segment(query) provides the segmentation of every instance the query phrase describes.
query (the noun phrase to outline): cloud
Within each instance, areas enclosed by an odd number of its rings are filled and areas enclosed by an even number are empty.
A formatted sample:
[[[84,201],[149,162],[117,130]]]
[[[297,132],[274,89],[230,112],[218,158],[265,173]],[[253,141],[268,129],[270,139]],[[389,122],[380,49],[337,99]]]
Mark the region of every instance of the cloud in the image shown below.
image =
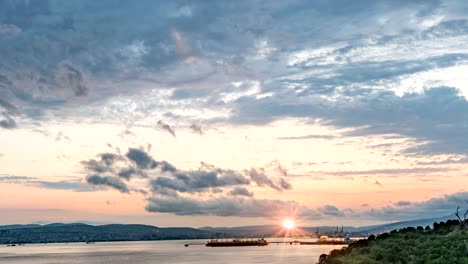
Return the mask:
[[[230,191],[229,194],[233,196],[240,196],[253,197],[254,195],[254,193],[243,187],[236,187]]]
[[[293,187],[287,182],[282,177],[279,181],[279,183],[276,183],[270,178],[265,174],[263,169],[258,169],[252,168],[248,170],[243,171],[248,175],[250,176],[251,180],[257,184],[259,186],[269,186],[269,187],[278,191],[282,191],[291,189]]]
[[[130,148],[126,155],[127,158],[135,163],[139,168],[144,169],[152,169],[158,166],[158,164],[153,158],[148,155],[145,151],[133,148]]]
[[[71,138],[66,135],[63,135],[65,134],[61,131],[59,132],[58,132],[56,137],[55,139],[56,141],[60,141],[65,140],[63,141],[71,142]]]
[[[380,187],[384,187],[382,186],[384,185],[377,180],[373,183],[376,185]]]
[[[345,176],[366,175],[397,175],[420,174],[427,174],[441,172],[445,172],[455,170],[451,168],[429,167],[417,167],[415,168],[400,168],[378,169],[366,170],[344,171],[315,171],[312,173],[317,173],[327,175]]]
[[[89,89],[86,85],[84,79],[84,75],[79,69],[69,64],[65,63],[60,65],[58,71],[57,78],[60,84],[58,84],[68,88],[72,90],[75,96],[80,97],[84,97],[89,95]]]
[[[468,193],[464,192],[460,192],[452,194],[434,198],[421,202],[410,202],[404,201],[396,203],[396,207],[388,206],[380,208],[369,208],[368,204],[362,204],[363,210],[359,211],[347,209],[341,210],[333,205],[327,205],[316,208],[305,207],[295,202],[289,201],[271,200],[231,198],[222,197],[204,200],[180,197],[173,197],[159,198],[155,197],[149,198],[146,210],[150,212],[172,213],[178,215],[207,215],[226,216],[259,217],[274,218],[280,215],[295,215],[304,219],[329,219],[333,217],[343,217],[365,219],[370,219],[382,221],[397,220],[411,220],[432,217],[437,217],[449,215],[454,213],[458,205],[462,205],[468,197]]]
[[[167,197],[180,198],[182,194],[208,193],[215,194],[220,194],[224,192],[223,188],[232,188],[229,195],[236,195],[253,196],[253,193],[247,189],[253,181],[260,187],[269,187],[278,191],[290,190],[292,187],[290,183],[281,177],[274,180],[267,176],[264,172],[258,174],[257,169],[245,170],[240,172],[228,169],[224,169],[202,162],[199,168],[194,170],[180,170],[173,165],[166,161],[157,161],[147,152],[142,149],[130,148],[125,155],[109,153],[102,153],[98,155],[98,159],[93,159],[81,161],[81,164],[87,173],[86,180],[88,184],[113,188],[123,193],[128,193],[132,191],[151,193],[158,196]],[[143,179],[146,185],[144,188],[135,186],[134,179]]]
[[[108,176],[93,175],[89,175],[85,178],[87,182],[92,185],[103,186],[111,187],[123,193],[129,193],[130,191],[126,183],[123,182],[123,181],[116,177]]]
[[[145,178],[148,177],[146,173],[141,170],[131,167],[127,168],[124,168],[119,171],[117,175],[122,178],[129,180],[133,177],[141,177]]]
[[[113,165],[118,161],[124,160],[123,159],[120,155],[111,153],[102,153],[98,155],[99,159],[98,160],[94,159],[92,159],[85,161],[81,161],[81,164],[88,170],[96,173],[111,172],[113,171],[112,165]]]
[[[31,183],[39,187],[46,188],[46,189],[65,190],[70,190],[78,192],[88,192],[95,191],[89,185],[80,181],[32,181]]]
[[[268,187],[278,191],[289,190],[292,186],[281,177],[276,182],[264,174],[264,169],[253,169],[240,172],[220,168],[204,163],[196,170],[181,170],[166,162],[157,161],[142,149],[129,149],[128,154],[120,157],[128,159],[123,162],[124,167],[116,167],[123,164],[113,161],[121,159],[119,158],[105,158],[113,155],[98,155],[102,160],[106,160],[110,168],[103,175],[95,174],[89,174],[86,178],[87,182],[92,185],[111,187],[123,193],[142,190],[149,196],[146,208],[149,212],[172,213],[178,215],[207,215],[253,217],[273,217],[288,212],[307,219],[323,219],[331,217],[343,217],[369,219],[384,221],[392,220],[405,220],[423,218],[429,215],[442,215],[451,213],[458,204],[463,203],[467,198],[468,193],[462,192],[431,199],[421,202],[400,201],[391,206],[379,208],[369,208],[368,204],[362,204],[363,210],[340,209],[332,204],[316,208],[309,207],[290,201],[259,199],[253,198],[253,193],[248,188],[253,182],[259,187]],[[124,168],[133,165],[137,165],[143,174],[137,173],[131,177],[124,177],[117,174]],[[144,179],[149,189],[136,188],[131,184],[134,177]],[[90,172],[95,172],[94,166],[90,166]],[[379,181],[375,181],[375,185],[382,186]],[[226,197],[223,189],[229,190]],[[211,194],[202,196],[196,194]],[[85,166],[89,163],[81,163]]]
[[[318,210],[325,215],[332,216],[340,217],[344,217],[346,215],[336,207],[332,205],[326,205],[324,206],[319,208]]]
[[[426,90],[421,93],[409,93],[399,96],[392,92],[376,91],[366,95],[354,96],[352,102],[343,102],[339,104],[329,100],[317,98],[310,101],[299,100],[295,103],[292,96],[287,96],[292,102],[286,105],[282,103],[283,99],[274,97],[269,97],[261,99],[243,98],[236,101],[236,109],[230,121],[240,123],[264,124],[282,118],[292,117],[327,120],[325,124],[341,128],[353,128],[350,132],[344,133],[343,136],[359,136],[396,134],[416,139],[416,146],[409,146],[403,151],[407,154],[440,153],[465,153],[465,143],[468,143],[462,136],[466,128],[459,113],[468,112],[468,103],[458,90],[450,87],[435,87]],[[341,101],[347,97],[343,96]],[[348,114],[353,111],[353,115]]]
[[[292,185],[283,178],[280,178],[279,180],[279,184],[282,190],[288,190],[292,189]]]
[[[9,129],[16,128],[17,126],[17,124],[15,120],[11,117],[9,115],[3,114],[3,119],[0,119],[0,127],[2,128]]]
[[[170,213],[178,215],[201,215],[224,216],[257,217],[263,217],[272,218],[281,215],[288,215],[296,210],[299,205],[294,202],[286,202],[278,200],[265,200],[249,199],[221,198],[205,200],[199,200],[187,198],[159,198],[153,197],[148,200],[148,204],[145,209],[150,212]]]
[[[409,201],[399,201],[393,205],[396,205],[394,206],[400,207],[409,206],[413,204]]]
[[[205,191],[209,188],[232,186],[239,185],[246,185],[250,183],[249,179],[237,172],[232,170],[228,170],[217,168],[213,166],[208,166],[202,163],[202,167],[198,170],[186,171],[179,171],[181,170],[174,171],[171,178],[165,177],[158,177],[152,180],[151,183],[153,189],[158,189],[154,186],[166,188],[182,192],[196,192]]]
[[[439,165],[458,164],[464,164],[468,163],[468,157],[464,156],[465,157],[449,157],[445,159],[441,160],[423,161],[417,161],[416,164],[419,165]]]
[[[81,161],[81,164],[88,174],[86,179],[89,184],[107,186],[126,193],[135,189],[128,187],[134,178],[146,179],[148,189],[153,193],[158,195],[174,197],[179,197],[181,193],[190,193],[188,194],[210,192],[214,194],[222,192],[224,187],[228,188],[232,187],[237,191],[233,192],[239,194],[242,189],[235,189],[236,187],[243,188],[250,186],[252,181],[260,187],[266,186],[278,191],[288,190],[292,188],[291,184],[285,179],[281,177],[274,180],[265,174],[262,168],[260,173],[257,169],[245,170],[241,172],[229,169],[224,169],[202,162],[199,168],[194,170],[181,170],[166,161],[157,161],[147,152],[142,149],[130,148],[125,155],[109,153],[102,153],[98,155],[98,159],[93,159]],[[250,194],[248,191],[243,194]]]
[[[12,35],[18,34],[22,32],[21,28],[20,28],[13,24],[0,24],[0,34],[14,34]]]
[[[37,178],[24,176],[6,175],[0,175],[0,182],[13,183],[28,181],[36,179]]]
[[[43,188],[47,189],[64,190],[70,190],[80,192],[86,192],[95,191],[87,184],[83,183],[79,180],[71,180],[49,181],[45,181],[40,179],[36,177],[23,176],[7,175],[0,175],[0,183],[8,183],[21,184]]]
[[[276,139],[283,140],[295,140],[312,139],[321,139],[328,140],[337,138],[336,136],[330,135],[318,135],[313,134],[309,135],[302,136],[288,137],[279,137]]]
[[[381,208],[374,208],[358,213],[364,218],[383,220],[389,221],[390,220],[407,220],[445,216],[453,214],[458,206],[463,206],[468,196],[468,192],[457,192],[457,193],[446,195],[440,197],[432,198],[422,202],[412,202],[408,204],[405,200],[401,204],[397,203],[396,207],[389,206]]]
[[[171,126],[165,123],[161,120],[160,119],[157,123],[158,126],[162,129],[166,131],[172,135],[172,136],[176,137],[175,131],[171,128]]]
[[[467,131],[463,118],[468,111],[463,71],[468,64],[466,4],[458,2],[401,2],[395,6],[391,1],[350,3],[296,1],[292,4],[239,1],[231,5],[209,2],[193,3],[189,6],[181,2],[161,3],[145,0],[137,6],[124,2],[115,3],[86,0],[79,3],[43,1],[39,2],[7,1],[0,5],[0,58],[0,91],[5,100],[19,109],[22,121],[54,121],[66,118],[77,120],[92,119],[99,122],[142,121],[161,112],[169,124],[179,118],[231,125],[242,124],[263,125],[272,121],[293,117],[351,131],[340,137],[396,134],[411,139],[415,146],[405,146],[404,155],[466,154],[468,142],[464,136]],[[306,135],[280,138],[284,140],[333,139],[327,135]],[[175,136],[174,130],[164,122],[161,128]],[[11,119],[3,118],[2,127],[12,127]],[[83,98],[76,103],[76,96]]]
[[[190,129],[192,133],[197,134],[201,136],[202,136],[206,133],[201,129],[203,128],[199,125],[194,123],[190,125]]]

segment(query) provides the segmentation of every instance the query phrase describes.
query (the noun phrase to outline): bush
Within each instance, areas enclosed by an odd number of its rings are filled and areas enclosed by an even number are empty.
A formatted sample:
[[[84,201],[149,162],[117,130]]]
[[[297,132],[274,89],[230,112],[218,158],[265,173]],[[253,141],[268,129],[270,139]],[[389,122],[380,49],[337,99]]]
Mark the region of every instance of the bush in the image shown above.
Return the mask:
[[[464,240],[468,240],[468,235],[466,231],[457,221],[451,221],[435,223],[432,231],[428,225],[425,229],[421,226],[414,228],[406,228],[388,233],[380,234],[376,237],[372,235],[367,239],[354,242],[347,247],[340,250],[334,250],[328,255],[320,256],[319,263],[323,264],[338,263],[397,263],[401,264],[434,263],[468,263],[468,257],[466,251]]]

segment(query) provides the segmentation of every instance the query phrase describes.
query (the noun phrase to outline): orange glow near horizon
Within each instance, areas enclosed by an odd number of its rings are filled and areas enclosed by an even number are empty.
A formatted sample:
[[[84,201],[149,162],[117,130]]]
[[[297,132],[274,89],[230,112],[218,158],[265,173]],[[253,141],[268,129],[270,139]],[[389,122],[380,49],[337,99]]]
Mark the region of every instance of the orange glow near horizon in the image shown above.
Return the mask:
[[[286,228],[288,230],[294,229],[296,225],[295,222],[295,220],[291,218],[287,218],[289,219],[285,219],[282,224],[284,228]]]

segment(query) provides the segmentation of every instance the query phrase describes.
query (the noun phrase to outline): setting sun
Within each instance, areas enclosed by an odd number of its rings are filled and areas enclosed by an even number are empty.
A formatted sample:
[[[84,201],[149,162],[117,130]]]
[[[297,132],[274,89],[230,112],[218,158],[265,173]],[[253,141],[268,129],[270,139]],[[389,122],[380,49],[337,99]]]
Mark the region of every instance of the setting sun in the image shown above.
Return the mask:
[[[283,227],[289,230],[290,229],[294,229],[295,227],[295,221],[292,219],[285,219],[283,222]]]

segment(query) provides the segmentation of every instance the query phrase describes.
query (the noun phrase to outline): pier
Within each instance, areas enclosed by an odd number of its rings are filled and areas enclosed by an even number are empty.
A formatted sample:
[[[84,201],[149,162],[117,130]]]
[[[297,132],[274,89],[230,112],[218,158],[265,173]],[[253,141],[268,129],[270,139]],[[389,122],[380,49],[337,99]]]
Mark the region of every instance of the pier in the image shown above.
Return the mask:
[[[336,240],[332,239],[334,240],[327,240],[307,241],[294,240],[292,241],[266,241],[266,243],[261,245],[264,246],[274,244],[278,245],[282,244],[291,245],[347,245],[356,240],[347,239],[349,240]],[[205,245],[206,247],[208,243],[187,243],[189,244],[184,244],[185,247],[194,246],[200,246]],[[229,243],[227,242],[217,242],[221,244],[224,243]]]

